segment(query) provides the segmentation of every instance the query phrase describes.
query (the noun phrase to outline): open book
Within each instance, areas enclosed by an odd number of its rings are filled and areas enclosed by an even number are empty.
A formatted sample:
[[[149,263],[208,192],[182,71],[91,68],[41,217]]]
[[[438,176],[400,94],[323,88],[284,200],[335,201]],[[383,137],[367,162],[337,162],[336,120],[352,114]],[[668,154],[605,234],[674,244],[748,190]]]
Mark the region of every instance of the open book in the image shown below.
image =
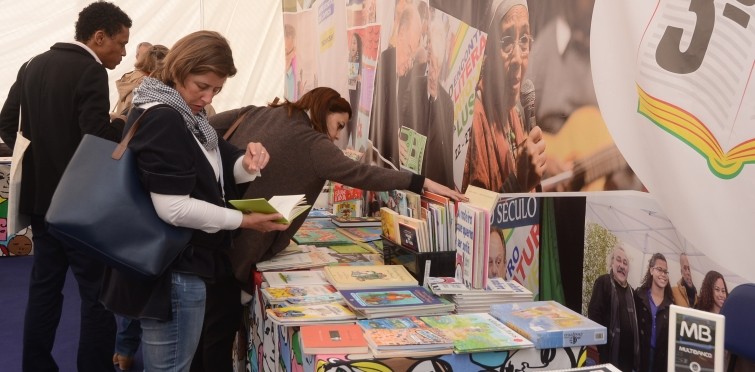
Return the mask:
[[[262,198],[252,199],[244,199],[230,200],[229,203],[244,213],[249,213],[253,212],[267,214],[279,213],[283,215],[283,218],[275,221],[280,223],[289,224],[295,218],[307,210],[311,207],[307,202],[304,194],[299,194],[295,195],[281,195],[273,196],[269,201]]]

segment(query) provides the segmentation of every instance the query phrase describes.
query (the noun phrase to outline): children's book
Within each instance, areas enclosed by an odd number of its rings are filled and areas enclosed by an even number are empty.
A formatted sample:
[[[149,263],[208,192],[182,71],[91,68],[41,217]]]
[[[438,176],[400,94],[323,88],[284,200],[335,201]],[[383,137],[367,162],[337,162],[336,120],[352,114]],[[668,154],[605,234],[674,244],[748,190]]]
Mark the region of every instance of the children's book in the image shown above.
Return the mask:
[[[442,331],[431,328],[423,321],[417,317],[397,317],[395,318],[389,318],[365,320],[358,320],[357,323],[364,331],[364,335],[373,352],[377,354],[382,351],[395,350],[415,350],[419,351],[424,350],[439,350],[450,351],[453,347],[453,341],[447,337]]]
[[[363,334],[362,328],[355,324],[329,324],[325,325],[305,325],[300,328],[300,335],[303,354],[365,354],[369,352],[368,344]]]
[[[469,314],[458,314],[439,316],[419,317],[431,327],[442,330],[447,337],[453,340],[455,353],[466,353],[511,350],[532,347],[533,343],[500,322],[487,313],[473,313]]]
[[[369,266],[328,266],[323,269],[326,279],[339,290],[391,287],[410,286],[414,286],[418,285],[417,280],[401,265],[373,265]]]
[[[276,304],[280,304],[286,302],[292,304],[309,304],[320,303],[343,302],[343,298],[332,285],[314,285],[260,288],[262,294],[269,303]]]
[[[334,229],[310,229],[306,230],[300,229],[294,235],[293,240],[299,244],[314,245],[319,247],[337,245],[354,244],[354,241],[341,233]]]
[[[400,244],[401,240],[400,235],[398,221],[398,213],[386,207],[382,207],[380,210],[380,216],[382,224],[382,232],[384,237],[396,244]]]
[[[307,218],[299,229],[335,229],[337,226],[333,224],[330,218]]]
[[[355,241],[367,242],[371,241],[380,240],[382,231],[380,227],[346,227],[344,228],[337,228],[338,231]]]
[[[402,311],[407,314],[414,309],[433,307],[446,306],[446,303],[422,286],[410,286],[406,287],[346,290],[341,290],[342,296],[346,299],[348,306],[354,310],[363,311],[379,310]]]
[[[312,270],[308,270],[306,271],[271,271],[263,272],[263,277],[270,287],[300,286],[311,285],[328,285],[329,283],[322,271]]]
[[[304,194],[296,195],[281,195],[273,196],[269,201],[262,198],[252,199],[243,199],[229,200],[229,203],[244,213],[249,213],[253,212],[267,214],[280,213],[284,217],[275,222],[289,224],[295,218],[307,210],[311,207],[307,202]]]
[[[533,342],[536,348],[541,349],[605,344],[607,339],[605,327],[554,301],[535,301],[533,302],[524,302],[497,304],[491,306],[490,311],[491,315]]]
[[[354,217],[358,217],[362,216],[362,200],[345,200],[347,201],[335,202],[333,204],[333,215],[347,218]]]
[[[334,225],[338,227],[381,227],[381,221],[380,217],[371,216],[353,217],[345,217],[335,216],[330,219]]]
[[[353,322],[356,318],[355,314],[343,305],[332,303],[327,304],[305,305],[293,305],[267,309],[266,312],[269,318],[274,322],[278,324],[290,326],[301,325],[316,323],[338,323]]]

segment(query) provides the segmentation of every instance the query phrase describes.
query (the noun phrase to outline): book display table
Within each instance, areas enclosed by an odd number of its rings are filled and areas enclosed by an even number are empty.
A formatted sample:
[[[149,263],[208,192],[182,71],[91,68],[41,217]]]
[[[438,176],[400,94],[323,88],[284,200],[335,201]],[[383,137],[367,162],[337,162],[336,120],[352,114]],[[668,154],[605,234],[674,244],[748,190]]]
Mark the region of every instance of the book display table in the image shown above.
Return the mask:
[[[412,371],[441,371],[508,370],[550,370],[576,367],[583,364],[587,355],[587,346],[581,346],[568,348],[540,349],[532,348],[508,351],[465,354],[450,354],[422,357],[412,357],[376,359],[367,354],[352,355],[338,354],[304,355],[299,342],[299,327],[293,326],[288,327],[277,325],[266,316],[265,309],[271,306],[260,294],[261,275],[256,275],[257,280],[255,293],[248,312],[246,328],[246,354],[243,362],[239,363],[243,370],[268,372],[275,371],[393,371],[397,372]]]

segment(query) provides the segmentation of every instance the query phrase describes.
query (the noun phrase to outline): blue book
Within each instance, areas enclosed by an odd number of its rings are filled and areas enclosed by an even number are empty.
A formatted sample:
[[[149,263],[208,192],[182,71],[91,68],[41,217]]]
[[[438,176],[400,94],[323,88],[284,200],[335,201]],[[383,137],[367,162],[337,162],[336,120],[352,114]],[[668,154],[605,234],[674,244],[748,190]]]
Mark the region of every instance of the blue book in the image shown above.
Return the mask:
[[[570,309],[554,301],[536,301],[532,302],[507,303],[491,305],[490,314],[497,319],[533,342],[536,348],[541,349],[570,347],[574,346],[599,345],[607,343],[607,332],[605,327]]]
[[[443,300],[422,286],[409,286],[405,287],[379,288],[351,290],[341,290],[340,292],[346,301],[350,308],[360,311],[371,310],[391,309],[400,308],[406,310],[431,307],[443,307],[448,306],[448,302]]]

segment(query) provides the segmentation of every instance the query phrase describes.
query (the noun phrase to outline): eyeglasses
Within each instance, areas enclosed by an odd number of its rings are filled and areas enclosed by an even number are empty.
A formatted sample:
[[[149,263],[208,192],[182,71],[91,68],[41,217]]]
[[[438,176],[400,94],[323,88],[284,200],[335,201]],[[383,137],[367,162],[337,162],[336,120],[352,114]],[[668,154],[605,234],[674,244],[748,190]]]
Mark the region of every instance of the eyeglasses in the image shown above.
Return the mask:
[[[500,45],[501,49],[505,54],[511,54],[514,50],[514,45],[517,44],[522,54],[523,55],[527,55],[530,50],[531,44],[535,39],[531,36],[527,34],[521,36],[517,41],[511,36],[503,36],[500,41]]]
[[[668,276],[669,272],[669,271],[660,267],[653,267],[653,269],[654,269],[661,274]]]

